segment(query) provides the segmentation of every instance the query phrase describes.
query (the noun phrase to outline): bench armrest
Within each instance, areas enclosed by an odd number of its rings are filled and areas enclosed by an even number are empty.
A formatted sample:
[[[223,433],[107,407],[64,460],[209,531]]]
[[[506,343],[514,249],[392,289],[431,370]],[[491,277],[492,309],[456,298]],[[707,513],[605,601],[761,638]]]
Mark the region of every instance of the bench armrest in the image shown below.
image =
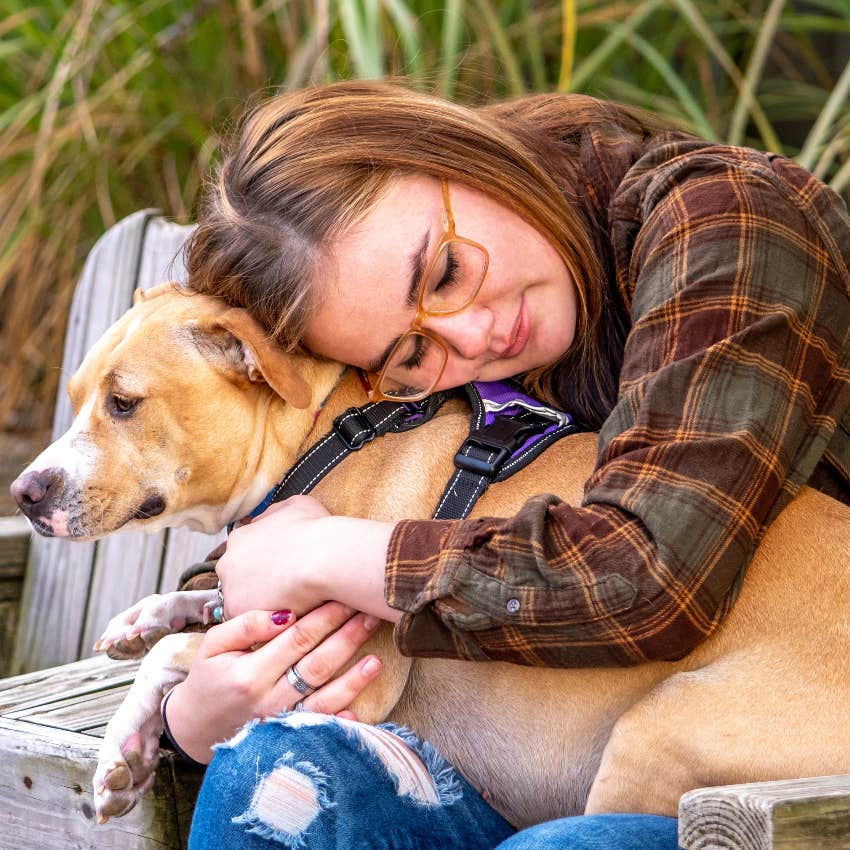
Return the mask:
[[[850,846],[850,774],[803,779],[723,786],[693,790],[681,798],[679,809],[679,844],[686,850],[793,850],[845,850]]]
[[[0,582],[12,577],[21,578],[25,571],[31,533],[30,525],[24,516],[11,516],[9,517],[0,517]]]
[[[7,675],[10,669],[23,586],[27,563],[31,534],[29,524],[23,515],[22,516],[0,517],[0,677]]]

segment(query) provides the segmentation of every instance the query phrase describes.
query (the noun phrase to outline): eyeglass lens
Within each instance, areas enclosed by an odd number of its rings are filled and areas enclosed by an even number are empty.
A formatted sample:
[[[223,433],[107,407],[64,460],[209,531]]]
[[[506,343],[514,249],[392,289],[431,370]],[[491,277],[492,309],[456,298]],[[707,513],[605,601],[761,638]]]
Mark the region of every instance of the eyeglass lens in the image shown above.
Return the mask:
[[[458,312],[469,306],[475,297],[483,281],[487,266],[487,257],[479,247],[453,240],[444,244],[435,258],[422,285],[422,308],[429,315],[444,315]],[[405,335],[399,342],[388,359],[379,390],[383,394],[394,398],[403,399],[429,392],[440,378],[447,356],[445,348],[430,337],[414,330]]]

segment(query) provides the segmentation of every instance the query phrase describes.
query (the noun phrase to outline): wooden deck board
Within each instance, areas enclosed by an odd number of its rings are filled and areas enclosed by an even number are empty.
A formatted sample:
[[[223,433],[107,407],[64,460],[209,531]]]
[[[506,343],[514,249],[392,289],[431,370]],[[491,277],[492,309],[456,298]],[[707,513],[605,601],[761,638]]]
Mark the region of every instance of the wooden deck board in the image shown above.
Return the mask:
[[[0,760],[5,768],[0,774],[0,850],[81,850],[184,850],[202,771],[185,764],[164,750],[155,785],[133,812],[102,827],[95,824],[92,797],[92,780],[104,727],[132,682],[138,663],[99,657],[0,681]]]

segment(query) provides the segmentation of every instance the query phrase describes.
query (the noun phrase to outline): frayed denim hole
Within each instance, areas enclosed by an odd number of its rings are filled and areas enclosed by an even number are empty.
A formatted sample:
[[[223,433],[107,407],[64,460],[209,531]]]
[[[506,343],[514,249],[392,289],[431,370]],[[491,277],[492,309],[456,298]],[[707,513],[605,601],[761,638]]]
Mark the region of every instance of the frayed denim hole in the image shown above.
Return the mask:
[[[302,850],[306,845],[306,837],[309,827],[320,813],[336,805],[328,796],[328,777],[319,767],[307,761],[296,761],[293,752],[287,752],[277,760],[270,771],[259,778],[247,811],[230,819],[234,825],[247,825],[247,832],[280,843],[292,850]],[[292,806],[288,808],[280,793],[286,791],[287,785],[295,792],[293,796],[306,810],[298,810]],[[304,800],[304,792],[312,792],[316,798],[313,803]],[[271,784],[278,782],[281,788],[272,788]]]
[[[378,728],[383,729],[390,732],[399,738],[419,756],[434,781],[439,800],[441,806],[450,805],[461,799],[463,795],[463,791],[460,776],[456,770],[439,752],[430,742],[423,741],[407,727],[389,722],[378,724]]]
[[[428,808],[435,808],[453,803],[462,798],[462,787],[457,773],[451,765],[443,759],[432,745],[421,741],[409,730],[391,723],[377,725],[373,728],[392,734],[411,750],[420,760],[433,785],[437,800],[422,799],[413,794],[401,791],[399,777],[376,750],[373,742],[365,738],[361,730],[366,725],[344,719],[337,719],[348,739],[357,744],[359,749],[375,758],[392,782],[397,795],[405,797],[416,805]]]

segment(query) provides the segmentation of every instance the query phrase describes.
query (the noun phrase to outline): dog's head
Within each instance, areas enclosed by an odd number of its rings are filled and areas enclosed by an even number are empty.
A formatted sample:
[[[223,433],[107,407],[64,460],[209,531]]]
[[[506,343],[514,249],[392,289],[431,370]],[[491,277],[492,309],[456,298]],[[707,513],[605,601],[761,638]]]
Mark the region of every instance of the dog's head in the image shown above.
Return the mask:
[[[230,309],[218,299],[184,292],[170,283],[145,293],[137,292],[133,308],[114,324],[93,347],[67,386],[76,417],[67,433],[45,450],[12,484],[12,495],[38,533],[81,540],[94,539],[122,528],[156,529],[183,524],[212,533],[252,509],[275,482],[262,474],[270,429],[295,429],[289,442],[295,450],[312,422],[313,394],[326,391],[327,376],[321,371],[340,367],[303,356],[286,354],[270,344],[262,328],[244,310]],[[270,410],[275,414],[274,426],[268,422]]]

